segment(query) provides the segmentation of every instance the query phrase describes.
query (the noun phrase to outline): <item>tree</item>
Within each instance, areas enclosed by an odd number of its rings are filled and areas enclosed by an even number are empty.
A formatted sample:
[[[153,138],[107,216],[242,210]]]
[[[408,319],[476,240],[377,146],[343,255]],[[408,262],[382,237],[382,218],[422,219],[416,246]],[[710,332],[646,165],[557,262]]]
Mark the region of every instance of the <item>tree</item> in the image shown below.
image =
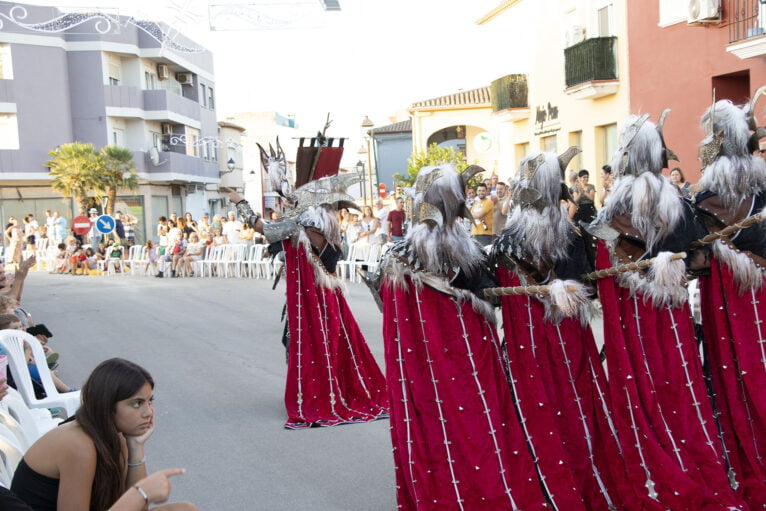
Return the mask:
[[[45,164],[50,170],[51,184],[54,189],[60,192],[66,197],[74,198],[77,202],[80,214],[85,215],[88,208],[88,194],[95,191],[103,191],[102,181],[104,164],[101,155],[97,152],[92,144],[74,142],[59,146],[56,150],[48,152],[52,159]]]
[[[116,146],[106,146],[101,149],[100,154],[104,164],[102,185],[103,189],[106,193],[106,214],[113,215],[115,207],[117,190],[121,189],[136,190],[138,187],[138,179],[133,161],[133,157],[132,153],[129,149]]]
[[[422,167],[429,166],[433,166],[448,163],[453,164],[458,173],[466,169],[469,165],[463,153],[455,150],[453,147],[441,147],[437,144],[433,142],[424,152],[423,150],[415,151],[408,160],[407,174],[403,175],[398,173],[394,174],[394,179],[403,186],[413,186],[416,180],[417,174]]]

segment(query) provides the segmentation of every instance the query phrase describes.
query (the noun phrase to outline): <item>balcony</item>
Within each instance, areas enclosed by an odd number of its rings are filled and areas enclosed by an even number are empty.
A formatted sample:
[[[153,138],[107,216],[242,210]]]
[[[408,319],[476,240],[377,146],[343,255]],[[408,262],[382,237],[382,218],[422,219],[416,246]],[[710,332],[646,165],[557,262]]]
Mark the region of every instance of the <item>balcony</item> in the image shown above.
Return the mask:
[[[526,75],[520,74],[511,74],[493,81],[490,88],[490,93],[493,115],[504,121],[514,122],[530,118],[531,112],[528,102],[528,87]]]
[[[729,43],[726,50],[742,59],[762,56],[766,55],[766,9],[766,5],[761,4],[759,0],[729,0],[726,7],[728,15]]]
[[[199,104],[192,100],[183,97],[173,92],[164,89],[154,90],[143,90],[135,86],[109,85],[104,85],[105,107],[125,109],[117,113],[106,112],[109,115],[135,117],[151,120],[171,121],[180,124],[187,124],[199,129],[201,118],[201,108]],[[0,97],[2,94],[2,85],[0,85]]]
[[[166,90],[143,90],[144,109],[147,111],[168,111],[196,121],[200,121],[200,105],[196,102],[174,93]]]
[[[597,37],[587,39],[564,50],[565,56],[565,65],[566,93],[578,99],[595,99],[617,93],[619,82],[617,78],[616,37]]]
[[[137,87],[131,86],[109,85],[104,85],[105,101],[105,106],[109,107],[124,108],[143,110],[143,99],[141,96],[141,90]]]
[[[148,153],[135,153],[143,156],[143,168],[150,181],[177,181],[200,182],[218,182],[220,178],[218,166],[218,162],[207,161],[200,158],[172,151],[159,151],[158,166],[152,162]],[[140,165],[136,164],[137,170]]]

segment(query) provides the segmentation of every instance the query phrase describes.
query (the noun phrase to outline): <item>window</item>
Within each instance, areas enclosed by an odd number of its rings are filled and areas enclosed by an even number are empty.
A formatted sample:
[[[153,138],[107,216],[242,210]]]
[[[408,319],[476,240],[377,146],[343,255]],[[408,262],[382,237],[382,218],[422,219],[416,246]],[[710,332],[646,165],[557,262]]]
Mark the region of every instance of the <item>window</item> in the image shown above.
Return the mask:
[[[210,159],[209,154],[209,141],[204,140],[201,145],[202,149],[202,158],[206,161]]]
[[[112,128],[112,137],[111,144],[119,147],[123,147],[124,143],[124,130],[116,128]]]
[[[659,0],[659,20],[658,25],[661,27],[666,27],[678,23],[687,21],[689,0]]]
[[[115,55],[107,54],[108,81],[109,85],[119,85],[121,78],[121,63],[120,58]]]
[[[523,159],[529,154],[529,145],[528,141],[523,143],[515,144],[515,150],[516,166],[518,167]]]
[[[0,79],[13,79],[13,72],[11,56],[11,48],[9,44],[0,44]]]
[[[557,152],[557,138],[555,134],[550,136],[541,138],[541,149],[546,152]]]
[[[598,36],[601,37],[608,37],[612,36],[614,32],[612,26],[612,6],[613,5],[609,4],[597,10]]]
[[[214,161],[218,161],[218,150],[215,141],[210,141],[210,152],[211,160]]]
[[[208,98],[207,107],[211,109],[215,109],[214,98],[214,92],[212,87],[208,87]]]
[[[617,123],[610,124],[596,127],[596,153],[598,156],[597,167],[599,168],[605,164],[609,164],[611,162],[617,147]]]
[[[18,150],[19,148],[18,126],[16,114],[0,114],[0,149]]]
[[[152,147],[156,147],[159,150],[163,150],[162,147],[162,137],[160,133],[158,132],[151,132],[152,142]]]
[[[200,84],[201,88],[201,102],[202,106],[206,107],[208,106],[207,99],[207,92],[206,87],[204,84]]]
[[[156,88],[156,75],[147,71],[146,73],[145,71],[145,89],[148,90],[155,90]]]
[[[186,154],[190,156],[199,157],[200,155],[200,133],[198,129],[192,128],[187,126],[186,129]]]
[[[109,79],[109,85],[111,85],[115,86],[119,85],[119,79],[115,78],[114,78],[110,76]]]

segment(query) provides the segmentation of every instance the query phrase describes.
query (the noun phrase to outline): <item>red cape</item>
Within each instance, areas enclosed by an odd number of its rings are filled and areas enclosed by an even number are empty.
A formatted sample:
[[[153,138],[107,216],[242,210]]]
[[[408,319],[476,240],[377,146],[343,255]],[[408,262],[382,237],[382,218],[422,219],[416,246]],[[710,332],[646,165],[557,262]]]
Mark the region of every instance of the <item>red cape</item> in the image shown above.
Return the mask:
[[[388,405],[383,375],[374,359],[339,287],[334,289],[319,286],[315,280],[314,265],[322,265],[317,261],[310,261],[303,245],[294,246],[288,239],[283,244],[285,256],[288,324],[290,335],[285,401],[288,417],[285,427],[296,428],[371,421],[385,416]]]
[[[479,510],[544,509],[544,501],[537,474],[525,440],[503,366],[501,348],[494,325],[473,309],[470,301],[463,301],[425,286],[416,287],[409,276],[405,276],[403,286],[396,286],[389,276],[384,283],[382,292],[387,381],[391,404],[391,429],[399,508],[406,510],[437,510],[452,509]]]

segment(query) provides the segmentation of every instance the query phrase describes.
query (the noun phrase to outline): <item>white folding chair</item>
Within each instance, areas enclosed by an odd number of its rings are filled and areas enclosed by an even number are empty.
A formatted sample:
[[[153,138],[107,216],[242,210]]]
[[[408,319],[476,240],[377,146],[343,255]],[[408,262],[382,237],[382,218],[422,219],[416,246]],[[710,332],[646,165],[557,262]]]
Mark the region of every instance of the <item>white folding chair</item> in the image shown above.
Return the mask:
[[[223,264],[224,278],[228,278],[230,273],[234,276],[241,277],[241,271],[242,263],[245,259],[248,248],[247,244],[232,244],[226,245],[228,248]]]
[[[359,243],[353,243],[348,245],[348,252],[345,258],[341,260],[339,260],[336,266],[336,271],[337,275],[341,278],[350,278],[350,272],[354,264],[357,251],[357,246],[359,246]]]
[[[215,267],[219,264],[224,253],[225,245],[221,245],[219,246],[213,246],[209,248],[205,258],[199,262],[201,265],[201,276],[205,276],[206,269],[209,276],[212,278]]]
[[[249,277],[254,279],[260,272],[260,268],[258,264],[262,259],[265,246],[261,244],[254,244],[249,247],[248,254],[242,265]]]
[[[23,331],[17,330],[1,330],[0,335],[0,344],[4,349],[8,357],[8,363],[18,390],[28,407],[33,408],[55,408],[62,409],[67,418],[72,416],[80,406],[80,391],[65,393],[60,393],[56,388],[47,365],[46,358],[39,340]],[[24,353],[24,341],[30,345],[34,360],[41,378],[42,384],[46,394],[46,398],[38,399],[36,396]]]

